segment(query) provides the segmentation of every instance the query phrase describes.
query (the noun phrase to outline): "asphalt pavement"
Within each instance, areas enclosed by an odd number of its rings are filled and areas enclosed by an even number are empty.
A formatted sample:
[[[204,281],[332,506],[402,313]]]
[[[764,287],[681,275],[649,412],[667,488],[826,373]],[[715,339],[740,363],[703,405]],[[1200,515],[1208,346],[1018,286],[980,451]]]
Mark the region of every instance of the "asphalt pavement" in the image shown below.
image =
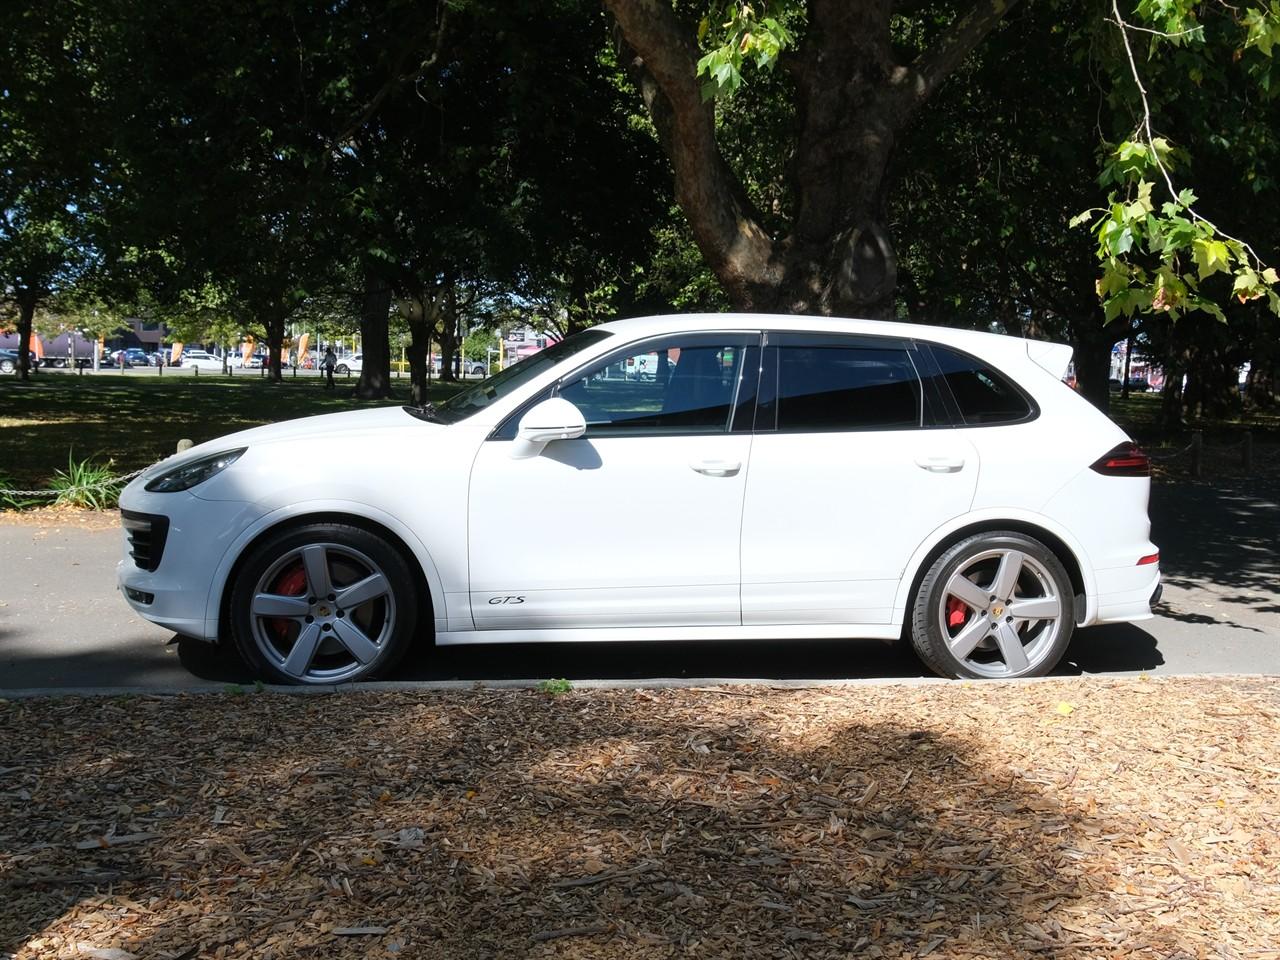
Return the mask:
[[[1183,483],[1155,485],[1152,502],[1153,538],[1161,548],[1166,590],[1157,618],[1140,623],[1079,629],[1058,674],[1280,674],[1280,489],[1258,481],[1231,486]],[[194,688],[248,680],[236,659],[204,643],[179,639],[136,616],[114,590],[114,569],[121,550],[118,530],[88,530],[69,525],[0,524],[0,690],[95,687]],[[600,643],[423,648],[412,652],[393,679],[482,681],[514,679],[629,680],[667,678],[822,680],[918,677],[927,675],[909,651],[875,641],[794,640],[739,643]]]

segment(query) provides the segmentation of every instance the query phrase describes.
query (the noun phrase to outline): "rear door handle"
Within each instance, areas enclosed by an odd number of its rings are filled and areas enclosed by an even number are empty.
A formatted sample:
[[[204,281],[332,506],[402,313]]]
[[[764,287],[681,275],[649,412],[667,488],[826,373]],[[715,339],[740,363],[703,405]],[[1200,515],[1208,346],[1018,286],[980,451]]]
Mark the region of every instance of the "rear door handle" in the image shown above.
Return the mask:
[[[694,461],[690,465],[693,470],[704,475],[714,477],[727,477],[734,476],[741,470],[741,463],[737,461],[711,460]]]
[[[922,469],[935,473],[955,473],[963,469],[965,462],[964,458],[951,456],[919,457],[915,462]]]

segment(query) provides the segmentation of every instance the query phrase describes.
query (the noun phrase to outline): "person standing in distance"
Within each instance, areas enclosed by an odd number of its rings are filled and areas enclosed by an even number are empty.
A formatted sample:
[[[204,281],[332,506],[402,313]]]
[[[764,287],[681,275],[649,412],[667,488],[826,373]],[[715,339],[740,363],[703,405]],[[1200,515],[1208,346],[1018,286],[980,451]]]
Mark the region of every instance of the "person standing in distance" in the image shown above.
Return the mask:
[[[322,363],[326,380],[325,385],[326,389],[334,389],[334,372],[336,365],[336,356],[331,347],[327,347]]]

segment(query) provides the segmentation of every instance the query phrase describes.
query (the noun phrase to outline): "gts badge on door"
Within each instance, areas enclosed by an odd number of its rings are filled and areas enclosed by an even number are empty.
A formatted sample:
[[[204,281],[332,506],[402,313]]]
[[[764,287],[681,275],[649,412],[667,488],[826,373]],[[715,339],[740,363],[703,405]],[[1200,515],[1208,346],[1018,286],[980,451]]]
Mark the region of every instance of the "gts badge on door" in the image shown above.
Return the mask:
[[[521,604],[525,602],[525,596],[497,596],[489,599],[488,602],[489,605],[508,605]]]

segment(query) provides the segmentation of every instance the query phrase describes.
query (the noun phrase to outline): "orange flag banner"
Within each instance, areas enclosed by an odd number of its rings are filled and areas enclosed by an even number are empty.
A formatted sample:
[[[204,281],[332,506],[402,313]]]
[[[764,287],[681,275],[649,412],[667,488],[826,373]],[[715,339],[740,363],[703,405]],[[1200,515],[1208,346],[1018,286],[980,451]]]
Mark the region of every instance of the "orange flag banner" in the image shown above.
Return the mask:
[[[183,349],[183,343],[179,341],[175,341],[171,349],[170,356],[170,365],[174,365],[177,364],[181,357]]]
[[[301,363],[306,354],[309,341],[309,333],[303,333],[298,340],[297,351],[298,362]]]
[[[248,337],[244,342],[241,349],[243,362],[247,364],[252,355],[253,355],[255,343],[253,337]]]
[[[31,348],[34,352],[37,360],[43,359],[45,355],[44,345],[40,336],[33,333],[30,339],[31,343]]]

